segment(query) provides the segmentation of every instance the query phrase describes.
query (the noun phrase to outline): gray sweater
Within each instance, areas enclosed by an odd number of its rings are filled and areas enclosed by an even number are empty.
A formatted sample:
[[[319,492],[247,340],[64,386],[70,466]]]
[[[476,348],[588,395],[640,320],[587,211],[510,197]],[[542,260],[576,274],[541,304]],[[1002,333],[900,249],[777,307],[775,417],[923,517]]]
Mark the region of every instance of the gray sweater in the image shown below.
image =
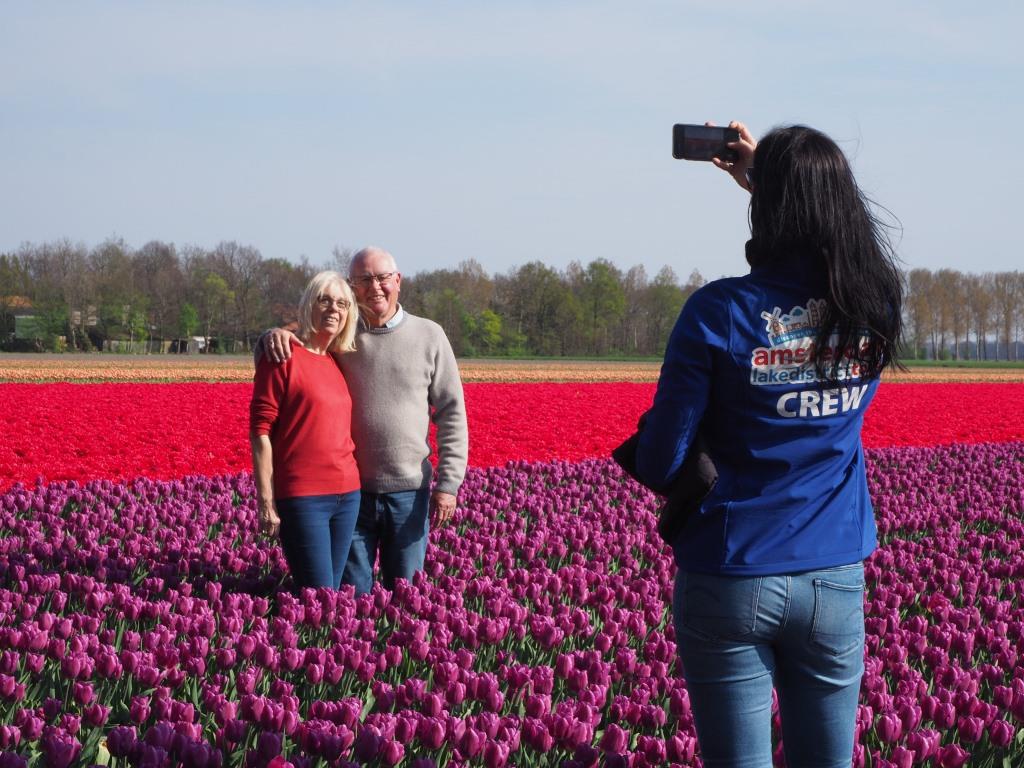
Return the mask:
[[[432,474],[428,433],[431,419],[437,424],[438,467],[437,490],[457,495],[465,475],[468,457],[468,432],[463,391],[455,356],[441,326],[430,320],[406,314],[393,328],[368,328],[361,323],[356,339],[356,351],[338,357],[353,400],[352,431],[362,490],[369,492],[386,493],[424,488],[430,483]]]

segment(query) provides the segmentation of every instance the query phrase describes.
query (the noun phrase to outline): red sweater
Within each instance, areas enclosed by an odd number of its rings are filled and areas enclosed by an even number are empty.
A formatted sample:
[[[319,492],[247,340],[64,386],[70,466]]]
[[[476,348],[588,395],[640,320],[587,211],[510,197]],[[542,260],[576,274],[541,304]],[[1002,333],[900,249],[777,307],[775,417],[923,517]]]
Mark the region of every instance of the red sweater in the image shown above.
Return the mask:
[[[294,344],[292,356],[283,364],[274,364],[264,354],[257,364],[250,410],[250,427],[257,434],[270,436],[273,452],[273,485],[275,498],[348,493],[360,487],[351,434],[351,399],[346,381],[331,355],[317,355]]]

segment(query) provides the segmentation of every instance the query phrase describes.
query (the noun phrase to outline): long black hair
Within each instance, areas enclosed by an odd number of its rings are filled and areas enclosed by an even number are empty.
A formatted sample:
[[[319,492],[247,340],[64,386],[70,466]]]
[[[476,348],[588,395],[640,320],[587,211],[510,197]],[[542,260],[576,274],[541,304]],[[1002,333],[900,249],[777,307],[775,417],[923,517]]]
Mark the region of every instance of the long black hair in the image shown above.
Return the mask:
[[[828,304],[815,341],[813,363],[818,377],[835,383],[850,362],[858,364],[862,377],[877,377],[886,366],[899,365],[897,354],[902,328],[903,283],[885,227],[871,211],[869,202],[857,185],[847,159],[836,143],[823,133],[801,125],[774,129],[758,142],[753,161],[750,221],[752,238],[746,253],[751,266],[770,266],[796,257],[806,259],[820,274]]]

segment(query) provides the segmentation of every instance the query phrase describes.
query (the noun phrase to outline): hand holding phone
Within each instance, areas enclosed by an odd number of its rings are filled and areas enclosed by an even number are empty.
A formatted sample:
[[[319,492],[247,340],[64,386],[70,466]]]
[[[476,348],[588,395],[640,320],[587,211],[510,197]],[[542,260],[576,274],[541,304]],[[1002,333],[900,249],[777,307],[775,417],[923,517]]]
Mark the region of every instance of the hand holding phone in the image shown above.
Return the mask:
[[[732,120],[726,128],[712,125],[676,124],[673,130],[673,158],[709,161],[732,176],[739,186],[752,192],[748,171],[753,170],[753,158],[757,143],[745,124]]]
[[[676,124],[673,128],[673,158],[701,161],[711,161],[716,158],[728,162],[735,162],[737,155],[736,151],[727,145],[740,139],[739,131],[730,127],[690,124]]]

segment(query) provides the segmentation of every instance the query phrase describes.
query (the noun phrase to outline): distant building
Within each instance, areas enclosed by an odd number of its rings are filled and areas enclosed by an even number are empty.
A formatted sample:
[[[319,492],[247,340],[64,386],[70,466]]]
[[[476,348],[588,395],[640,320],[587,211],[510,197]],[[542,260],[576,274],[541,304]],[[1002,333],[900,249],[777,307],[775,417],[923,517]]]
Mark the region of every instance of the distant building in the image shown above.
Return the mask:
[[[31,300],[24,296],[12,295],[0,297],[0,306],[5,314],[13,317],[14,323],[13,338],[27,340],[42,338],[42,334],[37,325],[34,306]]]

